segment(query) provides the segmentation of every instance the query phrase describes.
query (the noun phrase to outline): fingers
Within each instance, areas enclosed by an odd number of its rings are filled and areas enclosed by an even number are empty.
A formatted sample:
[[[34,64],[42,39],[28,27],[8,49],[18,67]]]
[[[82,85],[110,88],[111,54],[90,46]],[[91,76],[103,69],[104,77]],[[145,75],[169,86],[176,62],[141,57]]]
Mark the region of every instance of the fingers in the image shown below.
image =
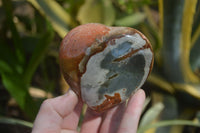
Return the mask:
[[[49,132],[49,133],[53,132],[56,133],[60,131],[61,131],[61,126],[65,117],[68,116],[70,116],[71,112],[74,116],[75,114],[72,113],[74,109],[78,116],[79,113],[80,115],[80,107],[76,106],[78,102],[78,98],[74,92],[70,90],[69,91],[66,95],[65,93],[65,95],[50,99],[45,100],[41,106],[41,107],[34,123],[34,125],[32,133],[44,133]],[[72,120],[78,121],[78,117],[76,117]],[[74,126],[78,124],[73,124]],[[75,128],[73,127],[72,127],[70,128]]]
[[[90,109],[88,107],[82,124],[81,131],[81,133],[95,133],[99,132],[100,124],[101,126],[102,116],[103,114],[96,113]]]
[[[79,102],[76,106],[74,110],[75,111],[73,111],[67,116],[63,119],[63,122],[61,126],[62,129],[72,130],[76,130],[78,125],[80,114],[82,110],[82,107],[83,103],[81,102]]]
[[[111,109],[107,112],[103,113],[96,113],[90,109],[88,108],[85,116],[84,119],[81,129],[81,133],[86,133],[84,132],[91,133],[97,132],[104,133],[116,133],[120,124],[121,119],[123,115],[125,108],[125,103],[124,103]]]
[[[123,103],[109,110],[106,114],[102,124],[101,127],[100,133],[116,133],[120,124],[123,114],[125,110],[125,103]]]
[[[106,113],[101,114],[93,113],[95,112],[89,109],[87,111],[82,125],[81,132],[81,133],[85,132],[90,133],[98,132],[103,133],[115,133],[118,129],[118,133],[136,133],[139,120],[142,110],[145,99],[145,95],[144,91],[140,89],[130,98],[127,108],[125,108],[125,103],[111,109]]]
[[[129,101],[128,105],[123,116],[119,129],[118,133],[136,133],[137,131],[138,124],[139,120],[142,110],[145,99],[145,94],[143,90],[141,89],[139,90],[133,95]]]

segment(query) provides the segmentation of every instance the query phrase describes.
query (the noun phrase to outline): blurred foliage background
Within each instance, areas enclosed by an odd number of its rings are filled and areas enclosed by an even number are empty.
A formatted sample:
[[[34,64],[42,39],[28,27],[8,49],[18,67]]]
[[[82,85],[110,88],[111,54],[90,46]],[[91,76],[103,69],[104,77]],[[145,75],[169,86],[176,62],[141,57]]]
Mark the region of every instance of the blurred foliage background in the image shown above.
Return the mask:
[[[65,93],[69,87],[64,81],[60,73],[59,66],[58,54],[60,42],[67,32],[78,25],[93,22],[100,23],[111,26],[126,26],[136,28],[145,34],[149,39],[154,49],[155,59],[153,71],[143,87],[146,92],[147,96],[146,102],[139,126],[138,133],[200,133],[200,0],[0,0],[0,98],[0,132],[24,132],[31,131],[32,125],[41,103],[44,99],[54,97]]]

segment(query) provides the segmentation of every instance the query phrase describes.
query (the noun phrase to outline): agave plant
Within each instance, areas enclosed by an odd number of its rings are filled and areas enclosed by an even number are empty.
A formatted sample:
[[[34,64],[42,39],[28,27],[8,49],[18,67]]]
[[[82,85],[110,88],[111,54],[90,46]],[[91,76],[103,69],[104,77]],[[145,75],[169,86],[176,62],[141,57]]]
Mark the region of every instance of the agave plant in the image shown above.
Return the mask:
[[[200,2],[196,0],[186,0],[184,1],[180,0],[176,1],[170,0],[159,0],[159,26],[157,30],[160,36],[160,44],[156,52],[156,59],[154,69],[154,73],[150,76],[149,80],[149,84],[153,85],[153,87],[168,93],[169,94],[162,94],[161,100],[166,108],[164,108],[162,114],[159,119],[161,120],[178,119],[189,120],[200,119],[196,116],[198,116],[200,104],[200,83],[199,72],[200,64],[199,60],[200,46]],[[156,132],[183,132],[184,126],[180,127],[174,126],[171,127],[154,130]],[[177,124],[170,122],[169,125]],[[154,101],[159,100],[153,96],[154,97]]]
[[[33,74],[40,63],[42,57],[45,53],[44,51],[48,46],[54,35],[51,27],[62,39],[68,31],[78,25],[93,22],[102,23],[111,26],[129,26],[141,30],[150,40],[153,46],[155,57],[154,69],[147,82],[143,87],[149,93],[147,100],[148,106],[144,109],[144,113],[142,117],[138,132],[175,132],[177,133],[185,131],[199,131],[199,128],[189,128],[193,126],[199,127],[200,93],[200,0],[142,0],[138,1],[128,0],[82,0],[74,2],[73,0],[50,0],[26,0],[48,20],[47,25],[51,28],[47,28],[48,33],[43,33],[41,37],[37,38],[37,45],[33,51],[30,62],[25,61],[25,56],[23,49],[22,39],[17,31],[16,26],[12,20],[11,0],[3,0],[3,4],[10,29],[13,35],[14,49],[16,49],[15,54],[7,54],[13,52],[1,52],[2,56],[0,62],[2,80],[5,87],[16,100],[20,107],[33,117],[36,114],[27,106],[30,104],[35,104],[28,91],[28,87],[31,85],[31,81]],[[2,45],[1,51],[7,49],[7,45]],[[3,38],[1,44],[7,43]],[[12,66],[13,61],[15,61],[16,66]],[[15,75],[16,77],[10,76]]]

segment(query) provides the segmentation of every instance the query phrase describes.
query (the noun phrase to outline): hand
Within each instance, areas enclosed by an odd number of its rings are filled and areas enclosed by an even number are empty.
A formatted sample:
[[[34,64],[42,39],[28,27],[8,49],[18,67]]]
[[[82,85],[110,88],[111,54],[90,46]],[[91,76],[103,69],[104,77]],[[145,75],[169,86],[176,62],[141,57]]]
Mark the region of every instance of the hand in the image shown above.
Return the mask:
[[[115,107],[104,113],[98,114],[94,112],[88,108],[85,115],[81,128],[81,133],[136,133],[140,116],[141,114],[145,98],[144,90],[140,89],[131,97],[128,103],[127,107],[125,107],[125,103],[119,105]],[[68,94],[54,98],[45,100],[41,106],[40,110],[36,118],[32,132],[33,133],[78,133],[77,128],[82,107],[82,103],[78,101],[78,97],[76,95],[73,91],[69,90]]]

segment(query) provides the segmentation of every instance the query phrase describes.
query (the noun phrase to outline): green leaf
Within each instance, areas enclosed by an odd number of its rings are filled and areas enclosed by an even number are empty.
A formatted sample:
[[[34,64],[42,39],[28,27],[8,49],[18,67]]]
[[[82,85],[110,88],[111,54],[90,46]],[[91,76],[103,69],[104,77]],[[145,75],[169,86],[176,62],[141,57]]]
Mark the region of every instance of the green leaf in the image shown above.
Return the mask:
[[[31,128],[33,127],[33,123],[31,123],[27,121],[17,119],[5,117],[0,116],[0,123],[5,123],[15,125],[21,125]]]
[[[144,11],[146,15],[147,19],[149,23],[149,26],[153,27],[151,28],[154,29],[155,32],[159,31],[158,30],[157,20],[155,18],[156,15],[155,15],[149,6],[144,6]]]
[[[29,95],[27,86],[26,85],[23,80],[23,78],[16,74],[15,75],[7,74],[2,74],[2,81],[4,85],[11,95],[17,102],[19,105],[31,119],[35,119],[34,118],[36,115],[38,109],[39,109],[36,105],[36,104],[33,100],[31,96]]]
[[[12,67],[8,64],[6,64],[8,63],[2,60],[0,60],[0,73],[13,73],[13,71]]]
[[[142,112],[144,112],[144,111],[148,105],[150,103],[151,99],[152,98],[148,97],[145,99],[145,103],[144,103]]]
[[[172,94],[176,91],[175,90],[171,84],[162,77],[160,75],[153,73],[148,77],[147,81],[148,80],[151,84],[157,85],[156,86],[163,90],[168,92]]]
[[[163,110],[164,106],[162,103],[158,103],[153,106],[148,110],[147,111],[142,118],[140,124],[140,128],[141,128],[150,124],[156,119],[161,112]]]
[[[196,17],[193,28],[194,34],[192,36],[192,48],[190,52],[190,61],[191,67],[194,72],[200,68],[200,44],[199,46],[200,42],[200,22],[199,24],[200,18],[200,1],[198,7],[197,11],[199,12],[196,13]]]
[[[142,22],[146,17],[145,13],[139,12],[137,12],[132,15],[126,16],[122,18],[115,21],[115,25],[120,26],[133,26],[138,24]]]
[[[196,117],[198,121],[199,123],[200,121],[200,111],[198,111]]]
[[[115,20],[115,15],[116,17],[115,12],[115,10],[112,4],[111,0],[103,0],[103,11],[104,15],[103,13],[104,17],[103,20],[104,18],[103,24],[110,26],[113,25],[113,24]]]
[[[192,95],[190,96],[197,98],[195,99],[200,99],[200,85],[198,84],[185,84],[187,83],[183,84],[174,83],[173,85],[177,90],[185,92],[188,94]],[[191,103],[193,103],[192,101]]]
[[[179,118],[178,114],[179,115],[178,109],[179,105],[177,102],[176,98],[172,95],[166,94],[159,94],[162,95],[162,103],[163,103],[165,107],[159,117],[159,120],[157,122],[164,120],[172,120],[177,119]],[[170,131],[173,127],[169,126],[165,127],[161,127],[157,129],[156,130],[157,133],[161,132],[164,133],[169,133]]]
[[[193,71],[198,70],[200,67],[200,35],[199,37],[196,41],[194,45],[191,50],[190,55],[190,61],[191,67]]]
[[[174,82],[182,83],[185,82],[190,82],[195,83],[199,82],[199,80],[197,76],[192,72],[189,61],[189,57],[192,44],[191,41],[192,27],[195,11],[197,0],[191,0],[193,1],[187,0],[184,1],[180,0],[176,1],[170,0],[166,0],[168,1],[163,1],[163,20],[164,18],[163,25],[163,61],[164,71],[169,81]]]
[[[191,39],[192,33],[192,29],[195,12],[195,9],[198,1],[196,0],[191,0],[193,1],[187,0],[185,0],[183,14],[182,23],[182,27],[181,32],[182,30],[180,46],[181,52],[181,67],[184,78],[184,81],[188,82],[197,83],[200,81],[196,75],[193,72],[191,68],[189,60],[190,52],[192,44],[192,37]]]
[[[186,125],[191,126],[200,127],[200,123],[195,122],[187,120],[168,120],[164,121],[160,121],[154,124],[153,124],[140,128],[137,133],[143,133],[147,130],[153,128],[157,128],[166,126],[179,125]]]
[[[52,40],[54,36],[53,30],[52,29],[50,25],[49,25],[46,32],[41,38],[38,42],[38,44],[36,44],[36,46],[34,50],[30,60],[24,72],[24,80],[25,80],[24,82],[28,85],[30,82],[34,72],[35,72],[36,69],[39,64],[43,58],[49,45]]]
[[[163,46],[162,50],[163,60],[163,66],[165,74],[168,80],[172,82],[182,82],[184,81],[181,66],[181,55],[180,47],[182,22],[182,17],[184,5],[184,0],[176,0],[178,1],[170,0],[163,0],[162,7],[160,6],[161,10],[163,7]]]
[[[101,1],[90,0],[86,0],[84,4],[83,4],[79,10],[77,17],[77,18],[81,24],[92,23],[103,23],[103,18],[102,5]]]
[[[106,25],[112,25],[115,19],[115,11],[110,0],[103,0],[99,1],[93,0],[86,0],[84,4],[83,4],[79,10],[77,17],[77,18],[81,24],[92,23],[102,23]]]
[[[60,36],[62,39],[65,36],[68,31],[69,27],[70,26],[74,27],[74,23],[71,18],[71,17],[58,3],[54,0],[28,0],[35,8],[39,10],[42,14],[48,18],[48,19],[52,24],[55,30]]]
[[[23,65],[25,60],[24,50],[22,44],[21,39],[18,32],[16,27],[13,21],[13,12],[11,0],[4,0],[3,1],[2,0],[3,6],[5,10],[8,27],[10,28],[12,34],[12,38],[14,43],[15,53],[18,60],[18,63],[21,65]]]
[[[5,44],[5,42],[1,41],[4,39],[0,38],[0,42],[1,46],[0,51],[0,70],[1,74],[2,72],[6,73],[21,72],[23,68],[21,67],[23,66],[20,66],[15,55],[11,49],[8,45],[9,44]],[[13,65],[14,64],[16,65]]]
[[[200,2],[197,2],[196,11],[195,12],[193,26],[192,33],[192,37],[191,42],[192,40],[192,47],[198,38],[199,38],[200,34],[200,22],[199,24],[200,20]]]

